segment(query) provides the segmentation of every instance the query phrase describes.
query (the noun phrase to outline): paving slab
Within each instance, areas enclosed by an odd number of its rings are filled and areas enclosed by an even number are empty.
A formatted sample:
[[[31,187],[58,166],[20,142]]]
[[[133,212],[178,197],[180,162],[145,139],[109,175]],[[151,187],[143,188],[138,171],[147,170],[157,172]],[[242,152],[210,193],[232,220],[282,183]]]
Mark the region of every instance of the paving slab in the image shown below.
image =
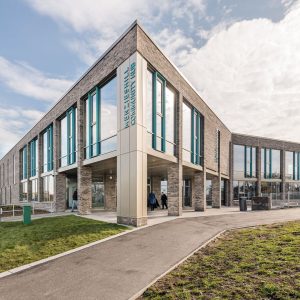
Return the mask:
[[[120,299],[128,299],[150,283],[219,232],[228,229],[300,219],[300,209],[288,209],[283,210],[237,213],[198,217],[180,218],[128,233],[105,242],[18,273],[0,279],[0,299]]]

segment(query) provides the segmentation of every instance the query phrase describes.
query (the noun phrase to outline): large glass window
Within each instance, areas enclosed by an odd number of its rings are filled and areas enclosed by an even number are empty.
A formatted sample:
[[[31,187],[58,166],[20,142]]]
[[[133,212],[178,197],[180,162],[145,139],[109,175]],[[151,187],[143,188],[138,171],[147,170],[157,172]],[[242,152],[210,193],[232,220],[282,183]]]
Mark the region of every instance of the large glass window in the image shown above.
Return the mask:
[[[153,107],[153,73],[149,70],[147,70],[147,102],[146,115],[147,131],[151,134],[150,137],[151,137],[150,142],[151,147],[152,145],[152,138],[153,128],[152,124],[153,118],[152,119]]]
[[[286,151],[285,155],[286,155],[285,163],[286,173],[285,175],[286,179],[295,180],[300,180],[300,162],[299,157],[300,159],[300,153],[298,152],[294,152]]]
[[[191,118],[191,108],[185,103],[183,103],[183,133],[182,131],[183,139],[183,160],[188,161],[190,161],[191,155],[191,130],[191,123],[192,125]]]
[[[31,180],[32,196],[32,201],[38,201],[38,179],[35,179]]]
[[[28,185],[26,180],[24,183],[23,181],[20,185],[20,201],[27,201]]]
[[[263,148],[261,151],[261,177],[266,179],[275,178],[273,179],[280,178],[281,169],[280,166],[280,150],[277,150],[273,149]]]
[[[25,146],[21,151],[20,156],[21,154],[21,173],[20,171],[21,176],[21,180],[27,179],[27,146]],[[4,167],[3,165],[3,169],[4,171]],[[4,177],[3,175],[3,179],[4,181]]]
[[[201,114],[194,108],[183,102],[183,160],[191,162],[195,164],[202,165],[203,153],[203,118]]]
[[[280,182],[261,182],[261,192],[263,196],[269,196],[271,194],[276,194],[276,195],[280,194]]]
[[[38,141],[39,140],[35,139],[30,142],[30,176],[32,177],[37,175],[38,171]]]
[[[51,202],[53,201],[54,191],[54,177],[51,175],[43,177],[43,201],[46,202]]]
[[[256,149],[255,147],[240,145],[234,145],[233,151],[234,151],[234,179],[251,178],[255,178],[256,176]]]
[[[246,197],[247,199],[251,199],[256,195],[257,183],[253,181],[233,181],[233,190],[234,200],[237,200],[241,197]]]
[[[166,109],[165,113],[166,117],[166,153],[173,155],[174,155],[175,149],[175,93],[168,87],[166,87]]]
[[[117,149],[117,86],[116,77],[100,87],[96,87],[92,92],[90,92],[86,101],[86,113],[85,111],[86,119],[86,148],[85,155],[87,159],[95,156],[113,151]]]
[[[48,172],[52,170],[53,170],[53,129],[52,125],[50,126],[49,126],[43,134],[43,172]],[[65,152],[65,157],[67,156],[67,152]],[[65,136],[65,138],[64,141],[66,138]]]
[[[66,116],[61,119],[60,124],[60,165],[61,167],[65,166],[70,165],[76,162],[76,131],[77,113],[77,109],[73,107],[67,111]]]

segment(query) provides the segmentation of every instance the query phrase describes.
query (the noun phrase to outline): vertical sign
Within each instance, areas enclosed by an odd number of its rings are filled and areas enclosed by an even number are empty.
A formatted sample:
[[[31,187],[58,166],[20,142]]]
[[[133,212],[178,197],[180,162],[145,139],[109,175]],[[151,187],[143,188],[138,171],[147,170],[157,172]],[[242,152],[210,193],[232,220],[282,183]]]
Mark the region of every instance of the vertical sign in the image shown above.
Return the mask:
[[[136,62],[129,59],[129,63],[124,63],[126,64],[123,70],[122,75],[122,84],[123,88],[122,93],[123,94],[122,101],[123,101],[122,106],[122,112],[123,110],[122,118],[123,128],[127,128],[136,124]]]

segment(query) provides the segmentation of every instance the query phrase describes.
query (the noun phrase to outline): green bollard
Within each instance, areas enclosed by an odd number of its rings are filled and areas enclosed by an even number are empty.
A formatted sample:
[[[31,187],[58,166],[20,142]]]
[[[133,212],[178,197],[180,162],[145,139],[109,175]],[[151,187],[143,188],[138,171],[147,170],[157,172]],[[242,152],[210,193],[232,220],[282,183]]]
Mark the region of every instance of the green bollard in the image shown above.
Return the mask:
[[[31,205],[29,204],[24,204],[23,207],[23,223],[24,225],[28,225],[31,224]]]

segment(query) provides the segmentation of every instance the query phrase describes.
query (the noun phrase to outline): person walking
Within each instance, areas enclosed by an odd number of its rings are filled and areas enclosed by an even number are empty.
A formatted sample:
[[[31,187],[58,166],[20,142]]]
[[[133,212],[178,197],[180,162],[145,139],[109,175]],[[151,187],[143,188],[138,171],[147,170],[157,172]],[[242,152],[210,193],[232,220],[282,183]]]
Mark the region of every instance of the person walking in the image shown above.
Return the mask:
[[[154,209],[156,205],[156,198],[154,193],[152,192],[150,192],[148,199],[148,201],[150,205],[151,211],[154,211]]]
[[[163,210],[165,206],[167,210],[168,209],[167,202],[167,197],[165,193],[163,191],[161,197],[162,208]]]
[[[73,194],[72,201],[72,210],[70,211],[74,212],[74,211],[75,205],[77,209],[77,199],[78,201],[77,189],[76,189]]]

